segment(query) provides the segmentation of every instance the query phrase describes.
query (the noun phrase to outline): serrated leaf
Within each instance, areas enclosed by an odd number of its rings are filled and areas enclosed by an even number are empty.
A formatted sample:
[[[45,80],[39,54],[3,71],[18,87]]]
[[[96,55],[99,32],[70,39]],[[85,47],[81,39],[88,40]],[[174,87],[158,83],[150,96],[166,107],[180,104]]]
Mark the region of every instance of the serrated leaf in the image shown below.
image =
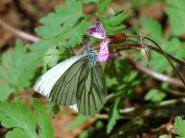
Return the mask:
[[[47,67],[45,68],[49,67],[50,68],[57,64],[59,59],[60,59],[60,51],[58,49],[54,48],[49,48],[45,55],[44,60],[44,67]]]
[[[112,0],[102,0],[104,1],[99,2],[101,1],[97,2],[98,11],[102,13],[103,12],[104,12],[107,7],[111,1]]]
[[[25,138],[38,138],[36,137],[43,138],[54,138],[53,134],[53,130],[51,126],[51,124],[47,116],[43,107],[39,101],[35,99],[34,104],[34,114],[30,107],[28,107],[22,102],[12,102],[8,103],[6,102],[0,103],[0,119],[1,125],[5,127],[6,128],[10,128],[10,131],[8,131],[6,137],[11,138],[20,138],[18,137]]]
[[[179,136],[175,138],[185,138],[185,119],[184,121],[181,117],[177,117],[176,116],[174,125],[175,131],[175,133]]]
[[[44,23],[46,27],[46,28],[49,26],[46,26],[47,25],[51,26],[55,26],[54,25],[58,27],[61,25],[66,26],[71,26],[71,27],[75,25],[79,18],[83,17],[84,15],[82,9],[82,2],[74,0],[69,0],[71,1],[67,1],[66,6],[61,5],[56,7],[55,10],[55,12],[51,13],[46,17],[41,18],[40,22]],[[42,36],[44,36],[47,34],[42,34]],[[53,30],[51,31],[55,31],[57,30]],[[49,35],[48,33],[47,35]]]
[[[40,101],[35,99],[34,101],[34,105],[37,117],[38,124],[40,129],[39,130],[39,138],[54,138],[54,134],[51,124],[50,120],[49,120],[44,108],[40,102]]]
[[[120,116],[119,117],[118,105],[119,107],[120,98],[117,98],[113,106],[113,109],[111,111],[111,115],[108,123],[106,132],[109,134],[112,130],[113,128],[116,124],[116,123]]]
[[[81,23],[77,24],[77,22],[80,18],[84,17],[84,15],[82,11],[82,2],[73,0],[70,1],[67,1],[67,6],[60,6],[56,7],[54,12],[49,14],[48,16],[41,18],[41,22],[45,25],[36,28],[36,32],[40,35],[45,39],[47,40],[50,39],[56,39],[56,37],[60,37],[61,39],[57,42],[64,42],[72,37],[69,34],[73,29],[76,25],[81,25],[79,24]],[[73,35],[73,37],[78,37],[74,35]],[[73,45],[72,45],[70,46],[75,46]]]
[[[25,106],[25,104],[21,103],[23,102],[17,103],[11,102],[13,103],[1,103],[0,106],[0,120],[2,125],[7,128],[18,128],[23,130],[24,131],[24,135],[23,133],[19,131],[18,133],[22,135],[27,136],[27,138],[36,138],[37,136],[35,128],[36,128],[36,119],[33,115],[31,109]],[[16,133],[15,131],[14,133]]]
[[[23,130],[19,128],[14,128],[14,129],[8,132],[6,136],[6,138],[30,138],[30,136]]]
[[[82,39],[83,39],[84,32],[86,32],[87,27],[90,26],[90,22],[83,20],[81,23],[74,27],[68,35],[70,35],[67,37],[71,39],[69,39],[67,44],[74,47],[75,46],[78,44],[82,43]]]
[[[30,86],[32,78],[34,77],[35,68],[35,64],[36,60],[34,56],[30,53],[26,52],[26,49],[21,41],[17,41],[16,44],[15,49],[12,49],[2,54],[1,58],[0,73],[0,80],[8,84],[15,90],[15,87],[17,91],[18,90],[22,88],[26,88],[26,87]]]
[[[185,57],[185,52],[184,54],[185,47],[181,42],[179,39],[175,38],[172,39],[168,41],[163,41],[163,44],[161,46],[163,49],[164,50],[169,53],[176,56],[176,57],[181,58]],[[156,52],[152,52],[151,56],[151,60],[150,62],[152,66],[152,69],[158,72],[162,72],[166,70],[167,68],[171,67],[169,63],[165,57],[163,55]]]
[[[166,96],[166,94],[156,89],[151,89],[145,96],[144,98],[146,101],[159,102],[163,100]]]
[[[53,48],[57,47],[61,50],[61,47],[68,49],[74,48],[74,47],[82,42],[83,36],[86,32],[86,28],[91,24],[87,21],[87,19],[83,11],[83,5],[82,1],[70,0],[71,1],[66,1],[66,5],[57,6],[54,11],[47,16],[42,18],[40,20],[43,24],[42,26],[38,27],[35,29],[37,33],[43,37],[42,41],[36,42],[33,46],[32,51],[37,53],[37,58],[39,58],[39,62],[43,65],[44,65],[43,58],[48,48]]]
[[[175,57],[181,58],[185,57],[185,51],[184,53],[185,49],[185,45],[177,38],[174,38],[170,40],[165,43],[164,44],[163,48],[166,52],[171,53],[171,54],[177,56]]]
[[[162,49],[171,54],[181,58],[185,56],[184,52],[182,52],[185,48],[180,41],[176,38],[170,39],[172,40],[167,40],[163,37],[161,25],[160,26],[159,22],[158,22],[151,18],[142,16],[144,17],[141,17],[141,21],[143,26],[144,32],[142,31],[143,33],[147,34],[153,39],[159,43]],[[166,69],[170,67],[170,65],[166,58],[163,55],[156,52],[152,52],[151,55],[151,60],[150,62],[152,69],[158,72],[162,72],[166,70]]]
[[[122,11],[119,12],[113,16],[112,16],[109,18],[102,18],[101,20],[104,26],[107,33],[108,34],[110,35],[116,33],[121,31],[119,30],[123,30],[125,28],[125,24],[124,26],[123,22],[128,16],[128,14],[126,12]]]

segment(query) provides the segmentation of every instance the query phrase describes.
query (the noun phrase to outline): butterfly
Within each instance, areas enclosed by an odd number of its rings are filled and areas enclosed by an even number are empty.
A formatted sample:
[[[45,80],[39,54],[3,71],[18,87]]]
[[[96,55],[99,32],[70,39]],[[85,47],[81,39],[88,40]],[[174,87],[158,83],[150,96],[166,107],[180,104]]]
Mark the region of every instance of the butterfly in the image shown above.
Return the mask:
[[[39,78],[34,86],[34,90],[39,93],[47,97],[52,101],[60,105],[64,105],[69,106],[76,111],[84,115],[92,115],[96,114],[97,111],[101,109],[104,104],[106,96],[107,96],[107,92],[105,80],[104,73],[98,60],[97,61],[97,56],[90,45],[86,45],[86,53],[84,54],[71,57],[58,64],[49,70]]]

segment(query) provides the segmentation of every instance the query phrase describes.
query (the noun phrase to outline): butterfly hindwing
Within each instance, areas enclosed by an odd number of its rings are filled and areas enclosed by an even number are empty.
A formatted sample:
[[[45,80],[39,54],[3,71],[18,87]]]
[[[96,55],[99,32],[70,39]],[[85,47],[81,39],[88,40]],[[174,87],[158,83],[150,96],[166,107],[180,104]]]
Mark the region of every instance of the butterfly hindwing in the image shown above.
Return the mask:
[[[96,113],[99,109],[101,109],[104,103],[107,92],[105,82],[105,80],[101,66],[98,64],[97,64],[94,66],[90,65],[86,65],[85,67],[87,71],[86,75],[82,75],[80,76],[78,85],[79,87],[76,94],[77,100],[77,105],[79,112],[85,115],[92,115]]]

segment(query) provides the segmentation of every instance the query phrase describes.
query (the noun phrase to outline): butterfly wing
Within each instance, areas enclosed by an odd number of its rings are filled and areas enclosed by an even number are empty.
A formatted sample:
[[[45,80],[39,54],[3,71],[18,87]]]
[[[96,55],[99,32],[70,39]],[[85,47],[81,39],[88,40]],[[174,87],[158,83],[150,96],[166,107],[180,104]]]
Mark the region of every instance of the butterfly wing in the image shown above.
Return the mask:
[[[74,110],[77,110],[81,113],[85,115],[92,115],[96,113],[103,105],[107,94],[105,82],[105,80],[101,66],[98,63],[94,66],[90,64],[88,59],[87,57],[83,57],[80,59],[71,66],[58,80],[53,87],[51,91],[50,98],[53,101],[59,104],[66,105],[71,105],[72,109],[74,106]]]
[[[71,66],[72,65],[76,62],[81,58],[85,56],[83,55],[79,56],[75,56],[68,59],[60,63],[49,70],[39,78],[34,86],[34,90],[39,93],[47,97],[49,97],[49,96],[54,85],[57,81]]]
[[[107,97],[107,92],[106,87],[104,75],[101,67],[98,63],[96,66],[92,66],[92,65],[85,66],[85,70],[84,68],[85,73],[82,73],[79,79],[78,87],[79,87],[76,94],[77,104],[77,105],[79,112],[85,115],[93,115],[100,109],[101,109],[105,101],[106,95]]]
[[[84,66],[85,64],[83,59],[84,59],[88,58],[86,56],[82,58],[81,58],[72,65],[68,69],[57,81],[54,85],[49,96],[50,100],[53,101],[58,104],[65,105],[71,105],[76,104],[76,94],[78,87],[78,82],[81,74],[84,73]]]
[[[105,80],[101,66],[99,64],[93,65],[89,64],[89,60],[86,56],[82,55],[84,56],[75,56],[64,61],[54,67],[48,71],[42,76],[40,78],[36,83],[34,87],[34,90],[45,96],[49,97],[50,100],[53,101],[58,104],[65,105],[70,105],[70,107],[76,111],[79,110],[80,113],[87,115],[92,115],[96,113],[103,105],[107,94],[106,89]]]

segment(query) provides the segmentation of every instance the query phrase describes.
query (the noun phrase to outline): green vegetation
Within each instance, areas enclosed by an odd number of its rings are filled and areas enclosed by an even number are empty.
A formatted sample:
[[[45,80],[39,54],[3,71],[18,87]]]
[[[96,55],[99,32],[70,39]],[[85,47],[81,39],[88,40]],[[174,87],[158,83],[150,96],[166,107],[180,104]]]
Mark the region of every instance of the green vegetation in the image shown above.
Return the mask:
[[[185,94],[185,87],[164,54],[164,51],[173,57],[169,57],[170,61],[174,63],[175,67],[183,79],[185,78],[185,41],[184,37],[185,33],[185,1],[170,0],[162,1],[146,0],[142,2],[133,0],[126,3],[132,5],[129,9],[114,8],[114,1],[106,0],[101,1],[97,0],[71,0],[62,5],[56,6],[55,9],[39,20],[43,24],[35,28],[36,34],[42,38],[39,41],[30,43],[17,40],[14,47],[9,48],[1,52],[0,61],[0,116],[1,128],[6,128],[6,134],[0,133],[0,137],[5,134],[7,138],[54,138],[55,136],[52,124],[52,119],[59,110],[58,105],[51,103],[47,103],[36,94],[29,95],[29,100],[25,100],[21,96],[22,92],[26,93],[32,88],[39,76],[47,70],[65,59],[74,55],[80,52],[74,52],[82,48],[82,43],[88,39],[90,44],[94,45],[95,50],[99,48],[99,41],[87,35],[86,29],[97,21],[101,21],[104,26],[108,36],[113,36],[117,33],[124,33],[127,37],[122,41],[109,44],[110,52],[121,55],[102,64],[105,74],[108,92],[108,96],[104,108],[93,117],[89,117],[80,115],[76,115],[67,110],[62,111],[61,114],[66,114],[73,117],[73,121],[65,127],[70,131],[84,124],[91,119],[91,123],[82,129],[78,137],[83,138],[96,136],[113,137],[126,137],[131,138],[136,136],[141,137],[145,135],[156,137],[164,135],[168,138],[175,137],[176,134],[178,138],[185,138],[185,120],[183,120],[185,108],[184,100]],[[155,3],[162,4],[164,7],[162,16],[158,19],[153,17],[145,16],[144,14],[138,15],[135,13],[144,7],[149,7]],[[150,38],[159,44],[163,51],[162,51],[149,40],[145,40],[146,47],[150,50],[151,58],[149,62],[145,60],[143,53],[138,50],[142,47],[140,35]],[[95,10],[88,12],[84,12],[84,7],[91,4],[95,6]],[[170,130],[166,129],[168,122],[173,126]],[[155,73],[164,76],[157,77]],[[137,65],[143,66],[142,70]],[[133,47],[137,45],[141,47]],[[129,37],[130,36],[138,36],[136,37]]]

